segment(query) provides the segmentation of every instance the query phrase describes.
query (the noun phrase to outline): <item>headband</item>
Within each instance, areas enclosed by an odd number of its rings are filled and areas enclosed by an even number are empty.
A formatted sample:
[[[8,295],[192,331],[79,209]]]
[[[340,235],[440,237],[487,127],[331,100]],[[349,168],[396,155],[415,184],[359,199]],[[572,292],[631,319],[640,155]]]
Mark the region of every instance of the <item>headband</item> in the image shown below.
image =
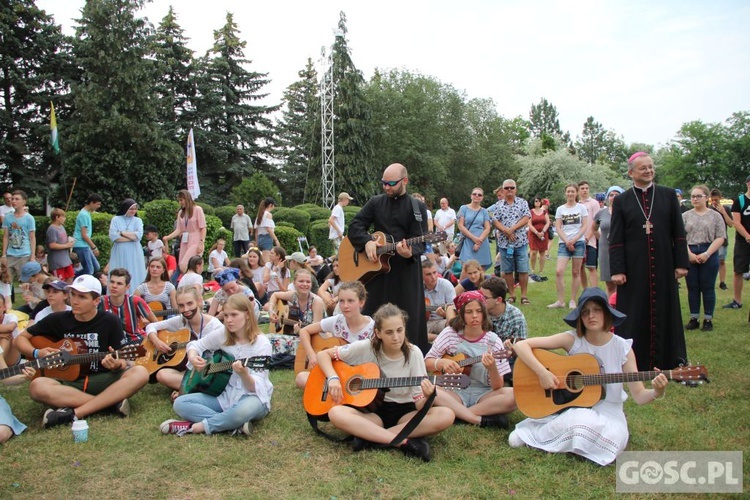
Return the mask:
[[[464,292],[454,298],[454,304],[457,310],[459,310],[469,302],[475,300],[483,304],[486,304],[486,300],[483,294],[479,291],[475,290],[476,291],[470,291]]]

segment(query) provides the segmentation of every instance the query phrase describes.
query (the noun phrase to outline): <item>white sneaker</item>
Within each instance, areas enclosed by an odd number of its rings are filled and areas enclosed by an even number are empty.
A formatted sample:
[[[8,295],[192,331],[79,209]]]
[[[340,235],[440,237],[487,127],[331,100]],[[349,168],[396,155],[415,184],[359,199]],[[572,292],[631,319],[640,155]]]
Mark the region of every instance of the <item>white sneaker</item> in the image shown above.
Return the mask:
[[[519,433],[515,430],[509,434],[508,441],[510,448],[519,448],[525,446],[525,443],[519,435]]]

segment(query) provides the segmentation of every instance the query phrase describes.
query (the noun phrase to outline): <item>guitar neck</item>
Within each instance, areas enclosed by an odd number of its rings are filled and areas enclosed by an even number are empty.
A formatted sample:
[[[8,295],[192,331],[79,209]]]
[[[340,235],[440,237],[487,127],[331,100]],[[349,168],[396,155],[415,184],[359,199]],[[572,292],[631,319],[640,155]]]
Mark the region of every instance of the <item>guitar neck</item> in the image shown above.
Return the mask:
[[[111,354],[113,358],[120,359],[120,351],[115,351],[113,352],[103,352],[85,353],[70,355],[69,359],[67,359],[65,363],[66,365],[75,364],[83,364],[103,360],[106,356]]]
[[[164,310],[152,311],[156,317],[163,317],[171,315],[175,315],[179,314],[179,311],[175,309],[168,309]]]
[[[647,371],[639,372],[617,373],[610,373],[583,375],[582,377],[583,385],[601,385],[619,383],[623,383],[639,381],[647,381],[651,380],[661,373],[663,373],[669,381],[674,379],[672,370],[666,370],[664,371]]]
[[[464,367],[475,364],[481,362],[483,355],[477,355],[479,356],[468,357],[470,358],[465,358],[459,361],[458,360],[458,365],[463,368]]]
[[[0,370],[0,380],[2,380],[14,376],[22,374],[24,369],[27,367],[32,367],[38,370],[45,366],[41,362],[43,358],[29,361],[25,363],[20,364],[5,368]]]
[[[376,378],[362,379],[362,389],[380,389],[385,388],[408,387],[421,385],[422,381],[426,378],[430,380],[435,385],[439,385],[437,376],[413,376],[411,377]]]
[[[426,241],[430,241],[435,239],[435,233],[424,235],[407,239],[406,240],[407,245],[411,245],[415,243],[422,243]],[[377,248],[377,254],[392,253],[396,251],[396,247],[397,243],[391,243],[387,242],[382,246]]]
[[[260,358],[261,359],[265,357],[254,357],[235,360],[229,360],[220,362],[210,363],[205,367],[203,371],[205,375],[208,375],[221,372],[227,371],[232,369],[232,364],[237,361],[240,361],[246,367],[253,364],[258,363]],[[267,366],[260,367],[256,367],[252,369],[265,369]]]

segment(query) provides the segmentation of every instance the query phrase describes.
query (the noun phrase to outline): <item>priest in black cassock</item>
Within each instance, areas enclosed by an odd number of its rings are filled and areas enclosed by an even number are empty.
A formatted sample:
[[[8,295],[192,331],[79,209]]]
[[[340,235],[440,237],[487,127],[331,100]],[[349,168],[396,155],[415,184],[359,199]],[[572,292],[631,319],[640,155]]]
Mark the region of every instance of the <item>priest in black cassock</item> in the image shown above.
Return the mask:
[[[421,202],[416,202],[421,216],[421,223],[415,216],[411,196],[407,194],[408,174],[406,168],[400,164],[392,164],[385,169],[381,182],[384,193],[371,198],[349,224],[348,236],[357,252],[365,251],[369,259],[375,262],[378,258],[376,253],[377,245],[371,236],[371,231],[381,231],[397,242],[395,255],[390,258],[390,272],[377,275],[366,284],[368,294],[363,314],[371,315],[383,304],[391,302],[408,313],[407,334],[408,339],[425,353],[430,349],[427,340],[426,317],[420,256],[426,251],[424,243],[405,244],[405,239],[421,236],[427,233],[427,223],[426,206]]]
[[[610,246],[610,265],[612,280],[617,286],[617,309],[627,315],[626,321],[615,330],[621,337],[633,339],[633,348],[639,370],[672,369],[687,362],[687,357],[677,280],[687,274],[689,265],[686,234],[675,189],[654,185],[654,163],[646,152],[634,153],[628,161],[628,173],[635,185],[614,199],[609,240]]]

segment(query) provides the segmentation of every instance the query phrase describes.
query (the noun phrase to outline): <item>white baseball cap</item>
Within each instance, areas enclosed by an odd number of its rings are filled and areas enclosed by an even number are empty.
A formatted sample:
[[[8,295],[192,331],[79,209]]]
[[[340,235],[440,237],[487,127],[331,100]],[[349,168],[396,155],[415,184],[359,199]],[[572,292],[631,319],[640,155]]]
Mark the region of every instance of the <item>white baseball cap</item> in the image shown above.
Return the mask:
[[[67,290],[74,289],[83,293],[95,293],[100,296],[102,292],[101,282],[92,275],[84,274],[77,277],[71,284],[66,287]]]

